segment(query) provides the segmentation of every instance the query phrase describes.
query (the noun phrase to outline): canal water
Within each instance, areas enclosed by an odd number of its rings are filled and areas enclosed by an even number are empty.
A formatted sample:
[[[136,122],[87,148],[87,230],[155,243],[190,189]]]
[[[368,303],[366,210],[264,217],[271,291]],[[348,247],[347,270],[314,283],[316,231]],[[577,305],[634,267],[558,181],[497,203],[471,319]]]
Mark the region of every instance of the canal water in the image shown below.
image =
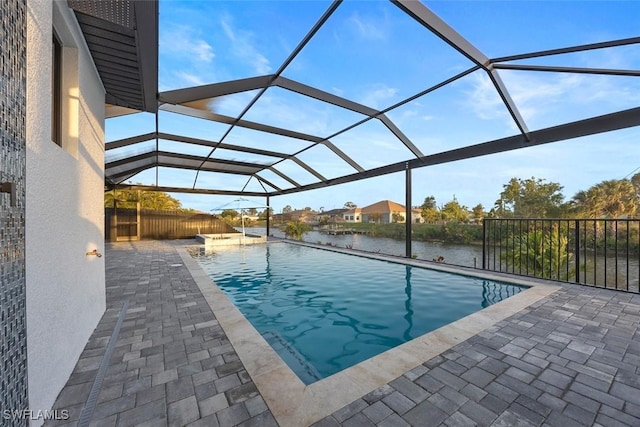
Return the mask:
[[[640,259],[630,259],[628,270],[626,260],[619,259],[617,267],[614,257],[607,257],[607,263],[604,256],[597,256],[595,260],[595,267],[593,260],[589,260],[589,266],[581,271],[580,278],[582,283],[604,285],[605,279],[608,287],[617,287],[621,289],[626,289],[628,276],[629,290],[638,292],[640,280]],[[382,237],[371,237],[367,235],[330,235],[314,230],[304,234],[303,241],[320,244],[390,255],[405,256],[405,241]],[[444,263],[460,266],[482,268],[482,246],[434,242],[412,241],[412,254],[419,259],[432,261],[437,260]],[[266,227],[248,227],[245,232],[262,235],[266,235]],[[276,237],[285,238],[284,232],[275,227],[270,229],[270,234]]]
[[[405,256],[405,241],[396,239],[355,234],[351,235],[330,235],[314,230],[304,234],[303,241],[321,244],[330,244],[334,246],[390,255]],[[477,267],[481,267],[482,253],[482,247],[478,245],[466,245],[430,242],[413,241],[412,246],[412,253],[420,259],[431,260],[439,259],[444,263],[470,267],[474,267],[474,259]],[[266,234],[266,228],[253,227],[245,229],[247,233]],[[276,237],[285,237],[284,232],[276,228],[271,228],[269,233]]]

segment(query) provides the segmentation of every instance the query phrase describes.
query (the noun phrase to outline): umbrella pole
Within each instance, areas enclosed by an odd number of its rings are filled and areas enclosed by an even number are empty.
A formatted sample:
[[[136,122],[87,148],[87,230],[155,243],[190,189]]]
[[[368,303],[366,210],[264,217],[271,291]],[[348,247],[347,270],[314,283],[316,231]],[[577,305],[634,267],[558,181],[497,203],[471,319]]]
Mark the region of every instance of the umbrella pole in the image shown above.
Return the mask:
[[[244,215],[242,209],[240,210],[241,214],[242,234],[242,243],[244,246],[245,242],[245,230]]]

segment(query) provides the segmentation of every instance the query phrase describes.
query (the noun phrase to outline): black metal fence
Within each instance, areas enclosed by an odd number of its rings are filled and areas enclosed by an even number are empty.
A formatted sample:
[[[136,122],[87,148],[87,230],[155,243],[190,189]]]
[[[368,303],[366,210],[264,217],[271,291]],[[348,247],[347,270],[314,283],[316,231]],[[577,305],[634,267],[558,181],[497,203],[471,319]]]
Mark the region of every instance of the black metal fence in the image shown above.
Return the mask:
[[[640,265],[640,219],[485,219],[483,223],[483,254],[482,265],[483,269],[581,284],[635,292],[639,292]]]
[[[116,208],[105,208],[105,237],[107,241],[126,240],[151,240],[193,238],[198,234],[210,234],[233,233],[237,231],[223,221],[207,214],[183,212],[143,210]]]

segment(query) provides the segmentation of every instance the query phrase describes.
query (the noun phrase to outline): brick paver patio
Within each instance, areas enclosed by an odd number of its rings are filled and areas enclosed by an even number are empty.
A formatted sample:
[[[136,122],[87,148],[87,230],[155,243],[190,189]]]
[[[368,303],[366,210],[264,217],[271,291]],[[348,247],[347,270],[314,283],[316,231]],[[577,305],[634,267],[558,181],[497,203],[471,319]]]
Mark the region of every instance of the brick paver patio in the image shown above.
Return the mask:
[[[54,407],[70,411],[69,425],[76,425],[124,303],[128,300],[128,306],[90,424],[100,426],[233,426],[277,426],[275,421],[215,318],[203,296],[171,243],[146,241],[107,245],[105,256],[107,283],[107,310],[88,343],[69,381],[58,397]]]
[[[568,285],[556,293],[470,339],[318,422],[314,426],[397,426],[422,425],[526,427],[543,425],[564,427],[600,425],[605,426],[640,426],[640,296],[613,291]]]
[[[315,426],[532,426],[640,426],[640,295],[566,285],[556,293],[490,328],[321,420]],[[71,377],[55,403],[55,408],[70,410],[69,426],[77,424],[124,304],[128,304],[91,419],[91,426],[136,425],[271,426],[278,425],[171,243],[163,242],[133,242],[108,245],[105,256],[107,279],[107,310],[87,345]]]

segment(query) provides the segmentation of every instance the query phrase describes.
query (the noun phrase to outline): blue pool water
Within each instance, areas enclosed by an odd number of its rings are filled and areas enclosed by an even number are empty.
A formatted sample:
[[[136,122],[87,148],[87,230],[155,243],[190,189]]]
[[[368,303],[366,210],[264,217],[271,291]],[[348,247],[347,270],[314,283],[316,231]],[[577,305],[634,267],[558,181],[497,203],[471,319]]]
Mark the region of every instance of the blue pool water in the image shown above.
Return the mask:
[[[526,287],[442,272],[286,243],[279,242],[262,245],[229,246],[197,254],[196,259],[214,281],[300,378],[308,384],[330,375],[518,293]]]

